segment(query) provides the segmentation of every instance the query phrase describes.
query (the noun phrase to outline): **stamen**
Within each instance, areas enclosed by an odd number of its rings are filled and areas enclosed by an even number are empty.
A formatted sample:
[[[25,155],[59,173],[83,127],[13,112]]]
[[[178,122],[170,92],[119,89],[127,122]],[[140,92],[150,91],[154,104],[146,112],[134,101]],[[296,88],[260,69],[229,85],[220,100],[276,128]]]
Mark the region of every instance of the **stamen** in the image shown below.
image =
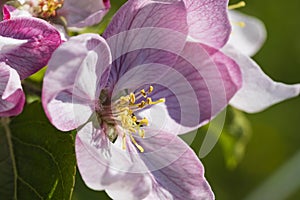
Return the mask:
[[[154,89],[154,87],[150,85],[149,89],[148,90],[148,94],[152,93],[152,92]]]
[[[153,102],[151,98],[149,96],[147,99],[147,104],[150,105],[154,105],[159,103],[163,103],[166,101],[164,100],[166,99],[162,98],[158,100]]]
[[[146,98],[147,96],[147,94],[143,88],[140,92],[143,97]]]
[[[144,138],[145,134],[145,131],[143,129],[139,129],[139,131],[138,132],[140,137],[143,138]]]
[[[137,117],[135,116],[133,116],[132,119],[135,123],[137,121]]]
[[[64,2],[64,0],[49,0],[47,1],[43,0],[39,0],[39,15],[44,18],[54,17],[56,15],[56,11],[62,7]]]
[[[125,150],[126,150],[126,136],[127,135],[123,134],[122,139],[122,149]]]
[[[228,8],[230,10],[237,9],[243,7],[247,6],[245,5],[247,4],[243,1],[239,1],[241,2],[231,5],[229,5]]]
[[[136,147],[140,152],[144,152],[143,147],[137,143],[132,134],[138,134],[141,138],[145,138],[145,130],[141,128],[144,126],[148,126],[149,122],[147,118],[140,119],[133,113],[148,106],[157,104],[165,102],[165,98],[162,98],[156,101],[154,101],[149,97],[146,96],[152,92],[153,92],[154,88],[153,86],[149,86],[148,90],[146,92],[143,88],[138,94],[131,93],[126,96],[122,96],[116,101],[112,105],[112,109],[107,113],[113,115],[106,118],[103,115],[102,119],[107,120],[105,121],[113,120],[118,121],[123,132],[122,139],[122,149],[126,150],[126,139],[127,135],[129,136],[131,141]],[[137,99],[139,103],[136,103]],[[114,121],[110,123],[115,123]]]
[[[146,102],[145,101],[141,101],[141,103],[137,105],[139,108],[144,108],[146,104]]]
[[[135,100],[135,95],[132,93],[130,93],[130,103],[133,104],[134,104],[136,99]]]
[[[131,134],[130,133],[130,137],[133,144],[138,148],[141,153],[145,152],[144,151],[143,147],[139,145]]]
[[[143,118],[143,119],[139,121],[139,125],[143,125],[148,126],[149,122],[147,118]]]

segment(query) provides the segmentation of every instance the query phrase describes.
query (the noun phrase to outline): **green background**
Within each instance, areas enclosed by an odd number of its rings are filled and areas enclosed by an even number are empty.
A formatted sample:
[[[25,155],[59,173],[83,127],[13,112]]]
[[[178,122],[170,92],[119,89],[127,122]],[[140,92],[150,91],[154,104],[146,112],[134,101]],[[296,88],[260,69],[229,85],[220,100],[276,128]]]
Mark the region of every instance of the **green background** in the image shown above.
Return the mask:
[[[299,132],[300,124],[300,98],[298,97],[277,105],[263,112],[256,114],[245,114],[251,123],[252,131],[251,138],[246,148],[245,154],[241,162],[234,168],[229,168],[226,164],[222,148],[219,144],[202,160],[206,170],[206,176],[218,200],[250,199],[289,199],[291,200],[300,199],[300,156],[298,155],[300,151],[300,136]],[[262,20],[266,26],[268,34],[266,43],[260,51],[254,58],[260,65],[261,67],[272,79],[290,84],[300,82],[300,11],[300,0],[291,0],[285,3],[278,0],[248,0],[245,8],[238,9],[239,11],[255,16]],[[104,192],[97,192],[89,190],[85,187],[77,173],[76,182],[73,198],[74,200],[89,199],[109,199]],[[114,13],[117,8],[125,1],[112,1],[112,8],[107,19]],[[194,150],[200,145],[204,136],[200,134],[198,141],[193,143]],[[238,1],[230,1],[231,5]]]

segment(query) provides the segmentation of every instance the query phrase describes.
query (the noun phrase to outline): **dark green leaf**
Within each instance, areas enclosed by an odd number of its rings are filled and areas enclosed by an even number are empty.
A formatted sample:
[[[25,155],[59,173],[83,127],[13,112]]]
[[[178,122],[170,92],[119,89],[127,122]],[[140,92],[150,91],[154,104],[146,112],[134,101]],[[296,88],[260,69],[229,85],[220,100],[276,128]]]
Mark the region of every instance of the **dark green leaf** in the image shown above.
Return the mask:
[[[63,133],[57,130],[50,124],[45,116],[40,103],[33,103],[24,109],[23,113],[8,123],[8,119],[1,118],[0,135],[0,199],[27,199],[31,200],[38,199],[55,199],[62,200],[71,198],[74,185],[75,168],[76,164],[73,139],[71,134],[67,133]]]

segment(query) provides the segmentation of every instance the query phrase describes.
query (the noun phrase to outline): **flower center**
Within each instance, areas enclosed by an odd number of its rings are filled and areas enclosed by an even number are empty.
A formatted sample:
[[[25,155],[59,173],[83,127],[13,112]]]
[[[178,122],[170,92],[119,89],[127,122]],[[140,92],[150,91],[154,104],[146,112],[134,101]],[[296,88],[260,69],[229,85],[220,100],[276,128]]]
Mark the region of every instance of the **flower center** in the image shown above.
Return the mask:
[[[39,7],[38,14],[39,16],[46,19],[51,17],[55,17],[57,9],[61,8],[63,6],[64,0],[39,0],[38,9]]]
[[[57,14],[57,10],[61,8],[63,6],[64,0],[26,0],[24,1],[19,1],[19,6],[15,6],[22,10],[26,10],[27,11],[35,17],[38,17],[44,19],[48,19],[56,16]]]
[[[152,105],[165,102],[164,97],[154,102],[151,97],[147,97],[155,89],[151,85],[147,91],[143,90],[145,89],[140,90],[138,94],[131,93],[125,96],[122,96],[110,106],[111,110],[108,115],[104,112],[101,117],[102,120],[115,125],[117,129],[119,129],[122,134],[122,149],[126,150],[126,137],[128,136],[133,144],[138,148],[140,152],[144,152],[143,147],[139,145],[136,141],[133,136],[136,135],[141,136],[139,137],[144,138],[145,134],[143,127],[149,125],[149,122],[147,118],[143,118],[139,119],[135,114],[137,112]],[[112,138],[111,135],[108,135],[109,139],[116,139],[117,135],[116,133],[114,138]]]

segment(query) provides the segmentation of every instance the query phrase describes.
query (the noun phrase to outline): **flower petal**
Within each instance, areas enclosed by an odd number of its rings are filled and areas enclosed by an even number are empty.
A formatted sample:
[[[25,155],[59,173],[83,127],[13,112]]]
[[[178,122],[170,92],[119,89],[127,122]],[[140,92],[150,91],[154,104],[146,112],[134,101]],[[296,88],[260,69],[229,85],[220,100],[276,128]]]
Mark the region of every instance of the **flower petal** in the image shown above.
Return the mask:
[[[241,86],[241,74],[239,68],[235,62],[217,50],[194,43],[188,42],[181,52],[172,52],[172,49],[141,49],[134,51],[130,51],[114,61],[111,73],[113,78],[119,75],[120,79],[116,81],[113,94],[117,96],[121,91],[127,90],[138,94],[140,89],[148,89],[149,85],[154,86],[154,91],[148,95],[154,101],[165,98],[168,113],[171,118],[165,116],[161,122],[168,120],[164,123],[157,123],[163,125],[157,128],[179,134],[187,132],[186,128],[178,128],[178,126],[168,126],[175,122],[192,130],[206,123],[210,120],[223,109],[225,108],[231,98]],[[156,126],[155,122],[161,118],[156,119],[158,114],[155,109],[151,109],[147,112],[141,112],[139,116],[144,116],[150,119],[154,117],[154,122],[149,123]],[[167,121],[172,118],[174,121]],[[118,72],[113,71],[118,70]]]
[[[238,91],[230,102],[231,105],[241,110],[245,111],[249,113],[253,113],[261,111],[268,107],[287,99],[294,97],[299,96],[300,90],[300,84],[289,85],[279,82],[275,82],[264,73],[261,69],[252,59],[247,56],[242,54],[237,50],[230,46],[223,50],[226,54],[235,59],[235,60],[240,66],[242,72],[243,80],[243,84],[242,88]]]
[[[133,29],[146,28],[144,27],[155,28],[164,28],[173,30],[178,32],[187,33],[188,29],[186,21],[187,12],[183,2],[177,2],[171,5],[163,3],[159,3],[152,1],[139,1],[131,0],[124,4],[118,11],[114,16],[111,22],[108,26],[106,30],[103,34],[103,37],[107,39],[119,33]]]
[[[111,58],[109,49],[105,41],[99,35],[93,34],[84,34],[79,36],[71,38],[70,40],[62,44],[54,53],[51,59],[50,58],[48,69],[45,75],[43,88],[42,99],[43,105],[47,116],[54,126],[61,130],[69,130],[74,129],[88,120],[95,108],[95,101],[99,98],[100,90],[106,83],[109,71],[109,66]]]
[[[120,194],[124,200],[124,198],[129,199],[142,199],[147,196],[151,189],[151,182],[149,175],[145,174],[146,169],[141,159],[136,156],[137,160],[133,161],[131,160],[128,153],[121,148],[118,144],[114,144],[109,141],[106,134],[99,129],[98,130],[93,127],[92,122],[85,125],[80,131],[79,129],[76,139],[76,146],[75,146],[78,168],[83,179],[87,186],[95,190],[107,190],[109,195],[114,199],[120,199]],[[137,173],[141,169],[142,173]]]
[[[72,27],[81,28],[99,23],[108,11],[110,7],[110,3],[109,0],[87,0],[83,1],[73,0],[65,0],[64,3],[63,7],[57,11],[57,12],[59,16],[63,16],[66,18],[67,24],[68,27]]]
[[[38,19],[21,17],[17,18],[0,22],[0,36],[7,38],[11,38],[15,40],[27,40],[26,42],[16,46],[8,51],[0,52],[0,61],[4,62],[6,63],[17,71],[22,79],[23,79],[34,73],[46,65],[52,54],[55,49],[60,45],[61,41],[60,36],[57,30],[45,21]]]
[[[3,8],[3,20],[13,19],[19,17],[32,17],[32,16],[29,12],[29,11],[21,9],[16,9],[15,7],[7,5],[4,5]]]
[[[206,0],[197,1],[191,0],[183,0],[186,8],[187,14],[187,18],[186,18],[189,28],[189,35],[194,41],[202,43],[216,48],[220,48],[224,46],[228,39],[231,31],[231,27],[229,21],[227,12],[228,0],[214,0],[216,1]],[[175,4],[181,1],[179,0],[151,0],[153,1],[165,4]],[[151,2],[148,0],[144,0],[144,2]]]
[[[189,35],[194,39],[202,43],[216,48],[220,48],[224,46],[228,39],[231,32],[231,29],[229,21],[227,12],[228,0],[203,0],[199,1],[191,0],[185,0],[186,5],[188,12],[188,17],[187,17],[189,28]]]
[[[152,187],[152,191],[147,199],[174,199],[183,200],[188,199],[192,200],[207,199],[214,199],[214,196],[207,182],[204,177],[204,169],[199,159],[189,146],[176,136],[174,134],[146,129],[146,133],[147,137],[142,139],[140,138],[136,138],[137,142],[145,149],[145,152],[139,154],[142,159],[151,172],[153,178]]]
[[[76,139],[76,153],[79,170],[84,181],[91,188],[97,190],[104,190],[114,199],[163,199],[161,195],[166,195],[172,199],[213,199],[213,194],[209,186],[204,177],[204,169],[194,152],[182,141],[171,134],[159,132],[152,132],[146,129],[147,137],[143,139],[137,137],[136,140],[145,150],[144,154],[136,151],[126,151],[121,148],[121,144],[117,142],[111,143],[108,139],[106,134],[99,129],[95,129],[92,122],[85,125],[78,133]],[[129,143],[126,148],[131,148]]]
[[[229,17],[230,21],[232,24],[232,33],[227,44],[233,46],[242,53],[249,56],[252,56],[258,52],[262,45],[265,41],[266,37],[266,30],[264,25],[261,21],[256,18],[246,15],[236,11],[229,11]],[[239,23],[242,23],[246,26],[240,25],[241,24]]]
[[[7,65],[1,61],[0,66],[0,117],[5,117],[14,116],[19,114],[22,112],[25,101],[25,96],[22,89],[20,78],[18,74],[15,70],[11,68]]]

